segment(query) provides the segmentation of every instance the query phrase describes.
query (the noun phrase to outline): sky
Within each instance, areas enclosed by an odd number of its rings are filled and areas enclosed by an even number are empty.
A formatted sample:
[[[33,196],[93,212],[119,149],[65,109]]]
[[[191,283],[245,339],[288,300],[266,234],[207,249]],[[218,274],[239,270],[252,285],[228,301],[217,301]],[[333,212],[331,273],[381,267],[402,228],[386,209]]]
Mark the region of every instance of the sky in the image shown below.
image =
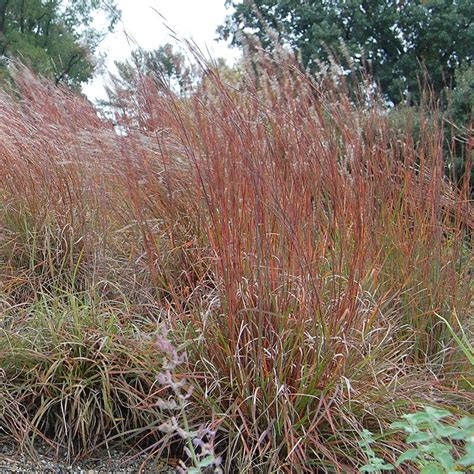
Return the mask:
[[[173,29],[180,38],[193,40],[203,51],[208,50],[213,57],[224,57],[231,65],[239,55],[238,49],[230,48],[225,41],[216,41],[216,29],[230,12],[225,6],[225,0],[115,0],[122,12],[122,18],[114,33],[108,35],[99,48],[99,52],[108,54],[104,69],[113,70],[113,61],[126,59],[132,50],[139,46],[148,49],[156,48],[168,42],[174,42],[166,25]],[[104,97],[104,77],[99,73],[92,81],[83,87],[85,94],[93,101]],[[160,17],[159,12],[166,20]]]

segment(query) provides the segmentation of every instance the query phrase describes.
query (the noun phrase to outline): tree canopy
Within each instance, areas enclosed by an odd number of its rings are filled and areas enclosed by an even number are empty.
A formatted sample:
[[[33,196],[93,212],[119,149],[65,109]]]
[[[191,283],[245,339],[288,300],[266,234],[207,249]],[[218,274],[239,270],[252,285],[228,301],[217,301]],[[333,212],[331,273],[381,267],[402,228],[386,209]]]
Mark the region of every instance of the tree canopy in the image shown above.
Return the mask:
[[[373,76],[389,99],[395,103],[418,96],[420,77],[428,76],[433,92],[440,93],[446,86],[451,88],[455,85],[457,68],[471,66],[474,55],[474,2],[470,0],[259,0],[243,1],[227,0],[227,4],[233,6],[235,10],[219,30],[223,38],[231,38],[234,44],[241,44],[247,34],[256,35],[265,47],[271,45],[275,31],[281,42],[290,46],[300,53],[305,66],[315,70],[319,61],[327,60],[331,53],[344,65],[348,56],[357,64],[365,62]]]
[[[148,109],[146,97],[151,95],[158,96],[168,96],[172,94],[178,102],[186,102],[191,96],[201,94],[206,88],[213,87],[213,82],[208,77],[213,74],[217,74],[229,84],[238,84],[241,71],[239,66],[229,66],[223,58],[215,58],[209,61],[202,57],[198,57],[199,53],[195,51],[196,55],[189,49],[182,48],[179,44],[175,45],[167,43],[155,49],[149,50],[140,48],[133,51],[130,57],[124,61],[115,61],[115,72],[110,74],[108,83],[105,87],[108,99],[100,101],[101,109],[104,114],[115,122],[120,116],[121,127],[126,122],[135,125],[139,124],[142,129],[149,128],[147,114],[142,112]]]
[[[112,30],[119,18],[120,14],[113,0],[0,0],[0,56],[4,58],[18,58],[37,72],[53,79],[57,84],[64,83],[76,87],[92,77],[96,61],[94,57],[97,47],[106,33]],[[99,28],[95,20],[99,15],[105,26]]]

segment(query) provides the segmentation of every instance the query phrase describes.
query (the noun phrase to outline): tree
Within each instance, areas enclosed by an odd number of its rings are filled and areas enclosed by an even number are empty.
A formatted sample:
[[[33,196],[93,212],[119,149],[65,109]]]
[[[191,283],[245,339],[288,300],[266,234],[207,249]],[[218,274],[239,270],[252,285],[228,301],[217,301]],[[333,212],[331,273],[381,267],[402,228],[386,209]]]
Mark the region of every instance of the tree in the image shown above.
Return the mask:
[[[471,66],[474,55],[474,2],[467,0],[249,0],[240,1],[227,0],[227,5],[233,6],[235,11],[219,29],[221,37],[232,39],[233,44],[241,45],[248,34],[254,34],[260,39],[264,47],[270,46],[275,32],[282,43],[290,46],[300,53],[305,66],[316,70],[319,61],[326,61],[333,53],[344,66],[347,62],[347,55],[355,64],[366,63],[385,94],[395,104],[408,99],[416,101],[419,97],[420,78],[429,76],[429,84],[438,97],[446,86],[451,88],[455,85],[457,68]]]
[[[185,55],[170,44],[166,44],[154,50],[138,49],[132,52],[131,57],[124,61],[114,61],[116,72],[110,75],[110,82],[106,87],[107,99],[101,102],[102,112],[108,117],[118,121],[136,125],[140,124],[141,128],[146,128],[149,117],[145,117],[144,111],[148,110],[148,104],[145,98],[150,94],[162,95],[171,92],[183,98],[192,88],[199,79],[198,67],[187,61]]]
[[[154,50],[138,49],[132,52],[130,58],[124,61],[115,61],[116,74],[111,74],[111,85],[105,87],[109,99],[104,105],[116,107],[123,103],[124,98],[135,95],[139,88],[140,81],[145,77],[151,80],[158,91],[172,91],[179,95],[184,95],[193,85],[199,76],[196,66],[189,63],[182,52],[174,49],[171,44],[166,44]]]
[[[448,171],[456,181],[460,181],[463,177],[465,173],[467,164],[470,159],[471,166],[470,174],[471,190],[471,196],[474,197],[474,168],[473,164],[474,154],[472,143],[474,135],[474,66],[456,69],[456,85],[453,90],[447,91],[447,99],[448,105],[446,114],[448,123],[447,139],[453,152],[454,162]],[[471,140],[471,146],[468,145]]]
[[[94,54],[105,34],[113,29],[120,16],[119,12],[113,0],[0,0],[0,56],[8,58],[17,58],[28,65],[35,71],[54,80],[58,84],[62,83],[75,87],[88,80],[92,77],[95,65]],[[94,21],[97,16],[101,16],[107,21],[104,29],[96,28]],[[5,75],[5,66],[2,71]]]
[[[107,99],[100,103],[104,114],[115,121],[116,125],[125,126],[140,126],[143,130],[153,129],[154,125],[150,125],[150,116],[159,114],[153,114],[150,110],[150,103],[146,97],[175,94],[177,101],[184,102],[194,94],[203,94],[205,89],[212,87],[212,81],[208,80],[209,74],[218,74],[226,83],[239,84],[240,70],[238,65],[233,67],[228,66],[223,57],[208,61],[197,52],[189,48],[190,58],[181,50],[168,43],[154,50],[136,49],[128,60],[115,62],[116,73],[110,75],[110,82],[106,87]]]

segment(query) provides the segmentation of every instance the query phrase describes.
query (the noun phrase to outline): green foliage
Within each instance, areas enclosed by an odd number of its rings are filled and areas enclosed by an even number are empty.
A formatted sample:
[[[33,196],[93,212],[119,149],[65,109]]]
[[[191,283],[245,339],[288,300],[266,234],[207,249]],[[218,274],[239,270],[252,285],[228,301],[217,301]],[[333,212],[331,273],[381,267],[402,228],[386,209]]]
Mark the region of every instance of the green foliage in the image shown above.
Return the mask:
[[[474,368],[474,348],[472,344],[462,326],[459,321],[454,310],[453,314],[453,318],[457,325],[460,329],[460,334],[457,333],[446,319],[441,316],[437,315],[443,322],[446,326],[460,349],[471,366]]]
[[[460,68],[455,71],[455,79],[456,85],[453,90],[451,97],[452,101],[451,106],[452,115],[456,122],[466,124],[472,122],[474,115],[474,66]]]
[[[375,444],[375,440],[371,432],[365,429],[361,432],[361,440],[359,441],[359,445],[367,455],[369,462],[360,468],[360,472],[375,473],[382,471],[388,471],[393,469],[395,467],[391,464],[386,462],[381,458],[377,456],[371,445]]]
[[[105,34],[113,28],[119,17],[119,13],[113,1],[95,0],[65,1],[57,0],[0,0],[0,55],[10,58],[17,58],[31,67],[37,72],[53,79],[57,84],[64,83],[73,86],[77,86],[91,78],[95,67],[94,54],[99,43]],[[105,16],[107,26],[103,29],[97,28],[93,18]],[[0,71],[0,77],[5,75],[5,71]]]
[[[397,466],[409,462],[415,464],[422,474],[435,473],[444,473],[465,472],[474,467],[474,418],[466,416],[453,423],[448,423],[445,419],[452,419],[452,414],[447,410],[426,406],[423,411],[402,415],[403,420],[392,423],[391,428],[405,431],[407,435],[406,442],[414,446],[400,455],[397,461]]]
[[[451,166],[451,173],[458,181],[464,174],[468,158],[468,153],[471,153],[471,164],[474,157],[473,149],[466,146],[473,134],[474,104],[474,66],[470,65],[465,67],[460,68],[455,71],[455,86],[452,90],[446,89],[446,97],[447,103],[445,115],[448,126],[447,138],[454,152],[455,157]],[[474,185],[474,166],[472,166],[470,176],[471,186]],[[472,195],[474,190],[470,190]]]
[[[428,72],[433,90],[439,94],[446,85],[451,87],[455,82],[456,69],[470,63],[474,54],[474,3],[469,0],[446,1],[442,0],[414,1],[380,0],[367,1],[361,0],[339,1],[307,0],[272,0],[236,1],[227,0],[227,4],[232,5],[236,10],[219,30],[222,37],[232,37],[234,44],[241,44],[244,37],[249,33],[256,34],[265,47],[271,44],[276,32],[282,42],[299,51],[306,66],[315,69],[320,61],[326,61],[331,54],[336,54],[345,66],[356,66],[367,62],[374,76],[389,99],[395,103],[410,97],[417,100],[419,91],[419,77]]]

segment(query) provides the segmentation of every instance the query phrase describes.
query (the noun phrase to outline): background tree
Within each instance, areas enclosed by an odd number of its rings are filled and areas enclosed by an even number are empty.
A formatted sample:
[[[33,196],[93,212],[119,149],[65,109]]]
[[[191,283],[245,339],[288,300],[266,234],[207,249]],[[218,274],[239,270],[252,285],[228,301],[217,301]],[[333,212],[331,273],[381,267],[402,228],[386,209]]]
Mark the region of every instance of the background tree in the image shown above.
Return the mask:
[[[436,118],[445,121],[446,174],[456,182],[461,182],[472,156],[472,141],[474,84],[473,79],[474,35],[474,2],[470,0],[226,0],[227,5],[234,7],[234,12],[218,30],[222,38],[231,38],[233,45],[253,45],[250,36],[258,38],[265,49],[271,48],[275,40],[299,54],[305,67],[315,71],[332,56],[348,71],[357,71],[361,66],[369,71],[387,99],[395,106],[391,111],[395,122],[402,122],[423,110],[417,108],[423,101],[420,91],[429,91],[437,107]]]
[[[94,53],[106,33],[112,30],[119,19],[120,13],[113,0],[0,0],[0,54],[4,59],[1,63],[6,64],[5,58],[17,58],[29,65],[34,71],[51,78],[58,84],[63,83],[76,87],[92,77],[95,65]],[[97,16],[105,19],[106,26],[102,28],[97,27]],[[3,75],[7,71],[3,66]]]
[[[140,48],[132,52],[130,57],[124,61],[114,61],[116,72],[112,74],[110,84],[105,87],[109,99],[104,105],[122,107],[124,99],[131,97],[138,92],[140,81],[145,77],[151,80],[158,91],[170,90],[179,95],[184,95],[192,86],[198,76],[197,68],[188,61],[183,53],[168,43],[153,50],[147,50]]]
[[[107,100],[101,101],[102,111],[110,118],[122,122],[126,121],[130,124],[140,123],[142,128],[149,128],[145,123],[149,120],[143,112],[148,106],[145,99],[150,93],[158,95],[173,93],[180,100],[184,101],[195,93],[199,94],[204,88],[212,86],[212,81],[207,81],[209,69],[218,74],[227,83],[238,84],[240,75],[239,65],[229,66],[223,58],[218,58],[209,62],[195,50],[196,57],[191,49],[188,56],[180,48],[168,43],[154,50],[136,49],[128,60],[115,62],[116,72],[110,75],[110,81],[106,86]],[[140,118],[137,113],[139,109],[142,112]]]
[[[201,66],[195,58],[188,59],[183,51],[168,43],[154,50],[136,49],[128,60],[115,62],[116,73],[111,74],[110,82],[106,87],[108,99],[101,105],[114,109],[128,109],[128,115],[132,114],[132,109],[136,109],[138,105],[138,98],[144,85],[151,86],[155,89],[157,94],[167,93],[171,92],[182,98],[188,96],[206,83],[207,66],[217,73],[228,83],[237,83],[240,75],[238,66],[230,67],[223,58],[218,58],[206,66],[204,58]]]
[[[110,75],[110,82],[105,86],[107,99],[100,103],[102,110],[109,118],[120,118],[120,122],[126,120],[131,124],[140,122],[143,128],[147,128],[144,124],[148,121],[148,117],[136,115],[138,110],[146,110],[147,106],[143,102],[143,98],[152,91],[159,95],[173,92],[178,96],[185,97],[199,79],[199,72],[197,66],[189,62],[181,51],[170,44],[166,44],[154,50],[136,49],[126,61],[114,61],[116,71]]]
[[[345,65],[348,55],[356,64],[366,61],[374,77],[388,98],[395,104],[407,99],[416,101],[419,96],[419,79],[428,72],[433,91],[439,95],[445,86],[452,88],[456,81],[456,69],[471,65],[474,54],[474,2],[470,0],[253,0],[243,1],[227,0],[227,4],[236,10],[219,30],[223,38],[232,38],[233,44],[242,44],[242,38],[249,34],[257,35],[264,47],[272,43],[272,31],[277,33],[281,42],[290,46],[300,53],[304,64],[315,70],[317,62],[326,60],[332,52]]]

